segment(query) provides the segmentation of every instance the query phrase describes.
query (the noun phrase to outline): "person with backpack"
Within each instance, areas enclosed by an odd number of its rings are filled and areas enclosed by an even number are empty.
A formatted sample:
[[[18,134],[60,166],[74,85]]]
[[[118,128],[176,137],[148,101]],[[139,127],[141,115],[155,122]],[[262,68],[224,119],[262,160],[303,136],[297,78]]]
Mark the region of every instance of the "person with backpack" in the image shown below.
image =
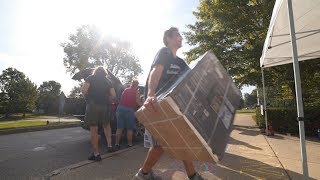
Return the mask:
[[[85,117],[87,122],[88,120],[90,127],[91,140],[92,148],[92,152],[88,158],[88,160],[101,161],[101,158],[98,145],[98,125],[101,124],[103,125],[104,133],[106,137],[108,145],[108,152],[113,152],[113,149],[111,141],[111,135],[112,135],[110,123],[111,120],[110,111],[111,113],[110,98],[115,98],[116,96],[115,90],[110,80],[106,77],[107,73],[103,67],[97,67],[94,71],[92,75],[88,76],[85,80],[85,82],[81,90],[85,97],[86,95],[86,108]]]

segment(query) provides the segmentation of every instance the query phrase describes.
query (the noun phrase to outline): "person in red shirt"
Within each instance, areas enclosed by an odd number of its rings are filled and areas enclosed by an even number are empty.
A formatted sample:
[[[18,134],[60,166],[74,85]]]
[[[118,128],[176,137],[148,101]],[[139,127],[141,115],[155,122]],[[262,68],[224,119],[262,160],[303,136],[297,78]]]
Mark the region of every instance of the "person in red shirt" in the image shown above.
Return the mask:
[[[138,89],[139,82],[136,80],[132,80],[130,87],[126,88],[123,92],[118,106],[116,110],[117,124],[116,137],[115,150],[119,150],[120,148],[119,142],[120,142],[121,137],[123,129],[126,128],[127,130],[127,137],[128,147],[131,147],[132,145],[133,130],[135,125],[135,117],[134,113],[138,107],[142,105],[142,103],[140,99],[140,95]]]

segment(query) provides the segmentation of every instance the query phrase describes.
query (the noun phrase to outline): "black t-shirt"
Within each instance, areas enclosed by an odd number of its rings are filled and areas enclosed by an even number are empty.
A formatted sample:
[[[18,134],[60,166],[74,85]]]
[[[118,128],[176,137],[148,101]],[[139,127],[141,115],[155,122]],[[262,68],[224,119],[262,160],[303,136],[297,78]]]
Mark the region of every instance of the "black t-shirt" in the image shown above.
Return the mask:
[[[149,75],[154,66],[158,64],[163,65],[164,68],[158,85],[156,89],[156,93],[157,95],[165,91],[172,86],[183,73],[184,72],[189,69],[188,65],[185,62],[185,61],[178,57],[179,56],[174,57],[170,49],[166,47],[163,47],[158,51],[152,64],[149,73]],[[147,97],[148,87],[148,82],[149,76],[146,83],[145,94],[145,98]]]
[[[86,97],[89,102],[92,102],[96,104],[107,104],[109,103],[110,89],[113,88],[111,81],[104,76],[101,76],[91,75],[87,77],[85,81],[90,84],[88,91],[87,97]]]

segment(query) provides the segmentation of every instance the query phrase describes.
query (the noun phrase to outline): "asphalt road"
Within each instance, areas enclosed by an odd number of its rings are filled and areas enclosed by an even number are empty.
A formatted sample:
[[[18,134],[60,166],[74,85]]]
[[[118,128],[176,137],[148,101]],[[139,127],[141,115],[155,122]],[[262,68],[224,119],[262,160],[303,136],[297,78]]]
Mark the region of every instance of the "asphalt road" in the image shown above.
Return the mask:
[[[56,169],[64,167],[81,161],[86,160],[91,149],[90,140],[90,135],[88,131],[84,130],[80,127],[76,127],[74,128],[70,128],[49,130],[16,134],[6,135],[0,136],[0,179],[36,179],[40,178]],[[106,145],[100,141],[100,145],[102,154],[106,153]]]

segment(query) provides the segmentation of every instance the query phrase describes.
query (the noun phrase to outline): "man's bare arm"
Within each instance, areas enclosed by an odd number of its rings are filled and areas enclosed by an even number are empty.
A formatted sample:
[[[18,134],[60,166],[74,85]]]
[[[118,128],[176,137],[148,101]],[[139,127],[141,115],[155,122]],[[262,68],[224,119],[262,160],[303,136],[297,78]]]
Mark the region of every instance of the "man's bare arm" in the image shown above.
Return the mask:
[[[82,94],[84,95],[88,93],[88,91],[90,84],[87,82],[85,82],[82,87],[81,90]]]
[[[163,69],[163,65],[158,64],[156,65],[155,65],[150,73],[148,83],[148,92],[147,97],[144,103],[144,106],[147,108],[151,108],[155,111],[157,111],[157,100],[155,95],[157,86],[158,86],[160,79],[161,76],[164,68]]]
[[[164,68],[163,65],[158,64],[156,65],[155,65],[150,73],[148,83],[148,92],[147,96],[150,97],[154,97],[156,92],[155,92],[160,80],[160,78],[162,74]]]
[[[112,99],[116,98],[116,93],[114,88],[111,88],[110,91],[111,98],[114,98]]]

